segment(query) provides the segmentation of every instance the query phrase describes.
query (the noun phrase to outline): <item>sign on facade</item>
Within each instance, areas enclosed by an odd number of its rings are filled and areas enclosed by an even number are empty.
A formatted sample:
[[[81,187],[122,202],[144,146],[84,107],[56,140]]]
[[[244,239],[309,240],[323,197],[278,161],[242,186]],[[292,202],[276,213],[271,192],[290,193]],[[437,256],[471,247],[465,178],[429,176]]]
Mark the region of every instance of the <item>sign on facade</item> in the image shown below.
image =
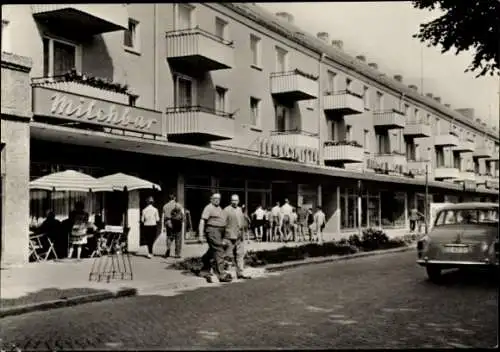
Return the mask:
[[[161,112],[130,106],[123,104],[88,97],[43,87],[33,87],[33,111],[34,115],[57,118],[79,122],[99,125],[106,127],[156,135],[162,135],[163,121]]]
[[[292,146],[283,144],[269,140],[263,139],[259,144],[259,153],[260,155],[284,159],[295,161],[303,163],[312,163],[316,164],[319,163],[319,153],[318,149],[312,148]]]

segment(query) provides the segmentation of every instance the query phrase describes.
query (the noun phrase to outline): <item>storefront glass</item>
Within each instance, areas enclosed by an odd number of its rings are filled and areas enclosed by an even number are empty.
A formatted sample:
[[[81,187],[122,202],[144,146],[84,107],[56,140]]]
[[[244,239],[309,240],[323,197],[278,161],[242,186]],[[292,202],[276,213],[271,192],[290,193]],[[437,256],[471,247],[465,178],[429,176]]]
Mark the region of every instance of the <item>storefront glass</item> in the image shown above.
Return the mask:
[[[355,189],[351,188],[341,188],[340,200],[341,214],[341,229],[353,229],[357,228],[357,194]]]
[[[405,216],[405,192],[399,192],[383,191],[380,196],[381,202],[381,217],[382,227],[404,227],[406,223]]]
[[[357,229],[358,225],[358,199],[357,190],[354,188],[340,188],[341,229],[346,230]],[[368,191],[361,196],[361,228],[374,227],[380,227],[380,218],[379,214],[380,198],[379,193],[371,193]]]

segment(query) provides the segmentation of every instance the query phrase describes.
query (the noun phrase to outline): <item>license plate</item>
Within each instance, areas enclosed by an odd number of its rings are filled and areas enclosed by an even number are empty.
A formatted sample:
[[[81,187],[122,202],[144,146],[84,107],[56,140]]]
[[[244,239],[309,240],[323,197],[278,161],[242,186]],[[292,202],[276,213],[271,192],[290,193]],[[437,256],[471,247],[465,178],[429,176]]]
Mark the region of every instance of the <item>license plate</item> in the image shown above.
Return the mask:
[[[444,247],[444,252],[449,253],[467,253],[469,252],[469,248],[468,247],[464,247],[446,246],[448,247]]]

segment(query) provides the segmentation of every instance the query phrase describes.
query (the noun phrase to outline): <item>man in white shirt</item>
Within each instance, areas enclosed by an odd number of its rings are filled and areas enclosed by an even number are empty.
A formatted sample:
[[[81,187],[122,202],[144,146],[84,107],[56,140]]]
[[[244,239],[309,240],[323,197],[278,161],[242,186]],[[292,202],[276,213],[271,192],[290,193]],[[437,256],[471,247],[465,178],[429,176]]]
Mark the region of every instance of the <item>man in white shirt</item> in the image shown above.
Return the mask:
[[[266,214],[261,205],[259,205],[254,213],[255,225],[255,234],[257,242],[262,242],[264,228],[265,218],[265,214]]]
[[[315,214],[314,215],[314,239],[320,244],[324,243],[323,242],[323,231],[326,224],[326,216],[324,212],[322,211],[321,206],[317,206],[317,210]]]
[[[158,227],[160,220],[158,209],[153,205],[154,201],[153,197],[148,197],[146,202],[148,205],[142,210],[141,219],[143,226],[142,236],[144,237],[143,242],[147,245],[148,249],[148,253],[147,257],[152,259],[153,251],[153,245],[157,237]]]
[[[276,240],[277,236],[279,232],[281,238],[281,228],[280,230],[281,214],[280,203],[276,201],[276,205],[271,209],[271,240]]]
[[[285,198],[285,201],[283,205],[280,210],[281,216],[281,227],[283,228],[283,232],[282,241],[285,240],[289,240],[290,233],[291,227],[290,221],[291,215],[293,211],[293,207],[289,204],[289,200]]]

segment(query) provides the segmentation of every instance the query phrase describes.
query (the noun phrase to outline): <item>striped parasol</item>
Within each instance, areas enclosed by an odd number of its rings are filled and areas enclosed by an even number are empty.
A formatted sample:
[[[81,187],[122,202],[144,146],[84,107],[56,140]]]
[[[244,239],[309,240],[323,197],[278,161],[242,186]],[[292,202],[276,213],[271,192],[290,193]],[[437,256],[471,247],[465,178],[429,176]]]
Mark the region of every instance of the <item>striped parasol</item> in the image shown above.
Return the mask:
[[[117,173],[110,175],[99,178],[100,181],[110,185],[114,188],[112,190],[123,191],[126,187],[129,192],[130,191],[141,189],[155,189],[161,192],[161,187],[158,185],[149,181],[133,176],[122,173]]]
[[[111,185],[104,182],[89,175],[72,170],[67,170],[65,171],[53,173],[39,178],[30,182],[29,187],[30,189],[34,189],[52,191],[62,191],[85,192],[97,192],[114,191]]]

